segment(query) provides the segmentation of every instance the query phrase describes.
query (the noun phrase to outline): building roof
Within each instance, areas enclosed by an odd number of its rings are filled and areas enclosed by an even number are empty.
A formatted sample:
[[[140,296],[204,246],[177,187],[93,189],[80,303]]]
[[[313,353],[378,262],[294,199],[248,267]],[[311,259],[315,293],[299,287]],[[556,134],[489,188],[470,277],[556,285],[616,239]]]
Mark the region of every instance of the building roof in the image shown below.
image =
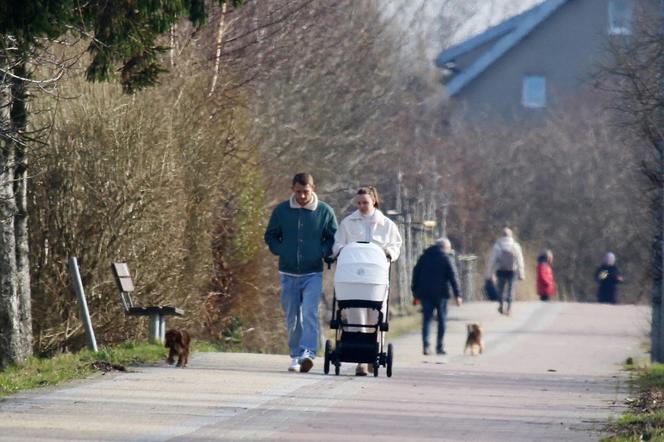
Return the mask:
[[[454,75],[447,85],[447,90],[450,96],[456,94],[523,39],[567,2],[569,0],[547,0],[542,3],[489,29],[482,33],[444,51],[436,59],[436,65],[443,68],[458,57],[494,40],[495,44],[481,54],[464,70]]]

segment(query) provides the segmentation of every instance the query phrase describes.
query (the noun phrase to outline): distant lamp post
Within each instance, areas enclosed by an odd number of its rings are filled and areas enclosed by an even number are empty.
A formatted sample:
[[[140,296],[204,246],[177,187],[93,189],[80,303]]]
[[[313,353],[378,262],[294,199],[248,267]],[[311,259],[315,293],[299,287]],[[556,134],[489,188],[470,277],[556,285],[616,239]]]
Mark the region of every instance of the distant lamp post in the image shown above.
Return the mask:
[[[425,238],[427,239],[427,243],[426,246],[428,246],[434,243],[435,237],[435,228],[437,224],[438,223],[434,220],[423,220],[422,223],[423,230],[425,231]]]
[[[435,220],[424,220],[422,224],[424,228],[432,229],[436,227],[437,223]]]

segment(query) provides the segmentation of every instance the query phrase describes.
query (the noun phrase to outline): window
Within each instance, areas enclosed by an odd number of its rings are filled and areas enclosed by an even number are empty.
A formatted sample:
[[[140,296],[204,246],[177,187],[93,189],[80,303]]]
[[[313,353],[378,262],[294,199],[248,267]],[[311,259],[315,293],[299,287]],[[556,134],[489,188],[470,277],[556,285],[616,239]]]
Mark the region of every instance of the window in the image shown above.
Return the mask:
[[[631,35],[632,13],[632,4],[631,0],[609,0],[608,7],[608,31],[610,35]]]
[[[522,95],[522,105],[527,108],[541,108],[546,107],[546,79],[542,76],[530,75],[532,76],[525,76],[523,80]]]

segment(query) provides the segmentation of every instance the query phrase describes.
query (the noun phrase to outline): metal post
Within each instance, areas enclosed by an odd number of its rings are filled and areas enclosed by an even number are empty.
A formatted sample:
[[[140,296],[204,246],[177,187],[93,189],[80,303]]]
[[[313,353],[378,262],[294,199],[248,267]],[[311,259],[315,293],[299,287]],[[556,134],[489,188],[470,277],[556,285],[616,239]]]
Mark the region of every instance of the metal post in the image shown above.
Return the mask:
[[[155,313],[154,313],[149,316],[149,334],[148,338],[150,343],[154,344],[159,341],[160,315]]]
[[[652,315],[651,336],[651,360],[654,362],[664,362],[664,320],[663,316],[664,310],[663,306],[664,296],[664,176],[664,142],[660,140],[657,144],[658,164],[658,174],[660,179],[658,201],[655,205],[655,223],[657,230],[655,235],[656,241],[653,247],[654,268],[653,277]]]
[[[69,262],[69,266],[72,284],[78,298],[82,320],[85,328],[88,349],[94,352],[98,351],[96,340],[86,300],[83,286],[79,271],[76,257],[70,257]]]
[[[651,360],[654,362],[664,362],[664,269],[664,141],[661,136],[656,144],[658,167],[657,174],[660,180],[658,192],[660,192],[654,205],[655,211],[655,242],[653,245],[653,270],[651,343]],[[660,0],[660,26],[660,32],[664,32],[664,15],[661,14],[664,10],[664,1]],[[664,94],[664,83],[660,79],[659,98]],[[660,121],[663,116],[660,109],[659,116]],[[660,65],[660,69],[664,66]]]
[[[412,216],[410,212],[406,212],[404,219],[404,234],[403,243],[405,247],[403,249],[403,255],[404,265],[406,269],[406,274],[405,272],[407,290],[403,293],[401,293],[402,298],[400,299],[402,308],[403,307],[410,305],[412,301],[412,295],[409,290],[411,281],[409,272],[413,267],[413,251],[412,228]]]
[[[408,298],[410,291],[410,286],[408,282],[408,275],[410,271],[407,265],[406,253],[402,252],[402,257],[397,260],[397,282],[399,301],[403,306],[404,304],[403,300]],[[397,225],[399,229],[402,238],[405,238],[405,230],[404,226],[403,215],[399,214],[397,221]],[[406,250],[405,249],[402,245],[402,250]]]
[[[477,290],[475,289],[476,271],[477,256],[469,254],[464,255],[457,255],[459,280],[461,287],[460,287],[463,298],[467,301],[477,301]]]
[[[164,315],[160,315],[160,325],[159,329],[160,331],[159,335],[159,339],[161,342],[165,342],[166,324],[166,316]]]

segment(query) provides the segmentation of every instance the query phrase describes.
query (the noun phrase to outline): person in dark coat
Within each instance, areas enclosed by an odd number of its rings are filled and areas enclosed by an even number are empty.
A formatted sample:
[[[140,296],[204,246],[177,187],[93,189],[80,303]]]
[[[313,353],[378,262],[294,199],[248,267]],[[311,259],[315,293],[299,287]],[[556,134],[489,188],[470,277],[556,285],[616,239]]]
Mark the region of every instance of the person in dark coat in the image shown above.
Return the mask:
[[[434,311],[437,315],[438,326],[436,340],[436,354],[446,354],[443,343],[447,313],[447,304],[450,297],[450,286],[458,306],[462,304],[457,273],[453,260],[449,255],[451,248],[450,241],[446,238],[440,238],[420,256],[413,271],[412,282],[412,290],[414,297],[422,304],[423,320],[422,328],[423,352],[426,356],[432,353],[429,344],[429,330]]]
[[[605,256],[603,262],[595,272],[595,280],[598,284],[597,298],[599,303],[616,304],[617,302],[617,294],[618,284],[623,283],[623,278],[619,270],[615,264],[616,259],[614,253],[608,252]]]

